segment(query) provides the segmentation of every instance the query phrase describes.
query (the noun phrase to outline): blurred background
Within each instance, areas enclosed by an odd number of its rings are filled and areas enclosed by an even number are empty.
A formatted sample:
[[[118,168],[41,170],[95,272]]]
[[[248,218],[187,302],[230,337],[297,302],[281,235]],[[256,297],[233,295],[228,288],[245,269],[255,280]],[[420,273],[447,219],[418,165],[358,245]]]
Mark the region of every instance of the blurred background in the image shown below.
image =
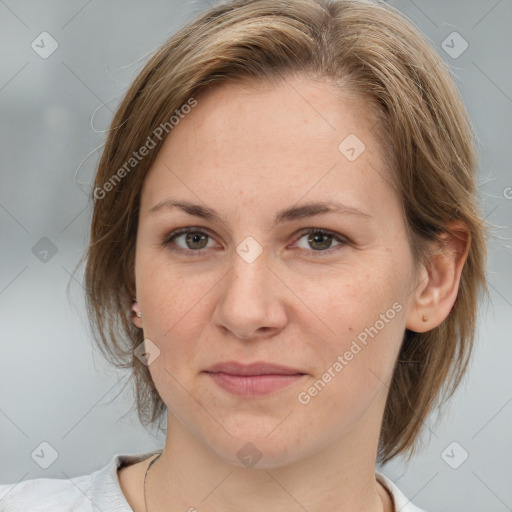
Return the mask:
[[[0,340],[0,484],[40,477],[66,478],[92,472],[108,463],[114,454],[142,453],[163,447],[164,434],[142,428],[132,407],[133,397],[127,374],[110,367],[93,347],[84,309],[81,269],[70,275],[86,248],[91,214],[88,202],[93,176],[112,115],[127,88],[153,51],[182,25],[216,2],[206,1],[149,0],[145,2],[82,0],[54,1],[0,0],[0,238]],[[390,1],[426,35],[453,71],[479,138],[479,192],[484,215],[494,226],[488,266],[491,299],[481,308],[476,348],[470,372],[439,422],[432,416],[424,427],[422,450],[407,464],[401,459],[377,468],[392,479],[415,505],[430,511],[503,512],[512,510],[512,343],[512,267],[511,263],[512,179],[511,163],[512,64],[512,2],[508,0],[402,0]],[[56,455],[48,468],[41,467],[34,455],[43,448]]]

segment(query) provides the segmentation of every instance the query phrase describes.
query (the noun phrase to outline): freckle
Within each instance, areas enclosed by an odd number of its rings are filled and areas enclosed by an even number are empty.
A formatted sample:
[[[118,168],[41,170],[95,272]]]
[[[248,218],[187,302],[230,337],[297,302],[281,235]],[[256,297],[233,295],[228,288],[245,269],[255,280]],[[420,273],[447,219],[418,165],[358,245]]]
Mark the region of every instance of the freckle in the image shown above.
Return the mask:
[[[353,328],[351,327],[349,327],[349,331],[352,332],[353,330]]]

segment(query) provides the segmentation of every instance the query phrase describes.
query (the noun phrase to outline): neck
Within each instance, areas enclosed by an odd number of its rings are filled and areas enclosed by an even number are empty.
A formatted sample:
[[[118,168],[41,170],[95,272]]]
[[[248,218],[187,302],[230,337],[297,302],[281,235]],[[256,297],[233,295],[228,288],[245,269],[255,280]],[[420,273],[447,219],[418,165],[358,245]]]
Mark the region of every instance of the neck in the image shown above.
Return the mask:
[[[148,512],[195,510],[207,509],[213,512],[233,512],[243,510],[250,512],[279,512],[283,510],[306,510],[310,512],[351,512],[355,510],[364,510],[368,512],[393,512],[392,498],[375,480],[375,467],[377,444],[368,441],[378,437],[378,432],[370,432],[361,425],[334,442],[325,441],[324,448],[307,457],[283,465],[267,462],[263,469],[257,464],[251,468],[234,465],[203,445],[179,422],[169,414],[167,439],[161,457],[152,467],[147,489]],[[366,425],[375,424],[369,421]],[[168,504],[173,504],[171,510]]]

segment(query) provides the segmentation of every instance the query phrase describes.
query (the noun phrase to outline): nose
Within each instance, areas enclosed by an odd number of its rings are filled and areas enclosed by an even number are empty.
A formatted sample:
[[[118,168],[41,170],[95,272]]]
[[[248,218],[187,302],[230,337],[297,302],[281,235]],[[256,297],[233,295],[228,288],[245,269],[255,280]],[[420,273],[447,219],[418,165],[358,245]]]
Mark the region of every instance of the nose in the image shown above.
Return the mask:
[[[264,251],[255,261],[249,262],[235,252],[233,258],[233,266],[218,284],[217,293],[217,300],[212,319],[213,324],[218,328],[240,339],[247,341],[275,335],[285,327],[288,321],[286,303],[290,293],[274,271],[269,265]]]

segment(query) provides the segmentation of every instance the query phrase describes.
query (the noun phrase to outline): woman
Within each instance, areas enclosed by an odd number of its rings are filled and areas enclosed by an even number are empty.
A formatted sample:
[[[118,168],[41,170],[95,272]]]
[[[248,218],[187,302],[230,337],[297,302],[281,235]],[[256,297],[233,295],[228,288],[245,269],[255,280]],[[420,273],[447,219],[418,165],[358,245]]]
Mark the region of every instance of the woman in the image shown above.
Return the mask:
[[[114,118],[95,179],[93,197],[94,207],[86,271],[88,309],[99,346],[114,364],[131,368],[136,386],[138,415],[145,425],[167,418],[167,437],[162,451],[135,455],[116,455],[108,466],[72,481],[33,479],[1,490],[3,510],[113,510],[134,511],[307,510],[419,512],[391,480],[376,471],[376,464],[414,453],[424,420],[459,385],[472,351],[478,295],[485,289],[486,228],[477,208],[475,180],[476,159],[471,127],[459,94],[442,60],[415,28],[390,6],[358,0],[237,0],[211,8],[178,32],[156,52],[130,87]]]

